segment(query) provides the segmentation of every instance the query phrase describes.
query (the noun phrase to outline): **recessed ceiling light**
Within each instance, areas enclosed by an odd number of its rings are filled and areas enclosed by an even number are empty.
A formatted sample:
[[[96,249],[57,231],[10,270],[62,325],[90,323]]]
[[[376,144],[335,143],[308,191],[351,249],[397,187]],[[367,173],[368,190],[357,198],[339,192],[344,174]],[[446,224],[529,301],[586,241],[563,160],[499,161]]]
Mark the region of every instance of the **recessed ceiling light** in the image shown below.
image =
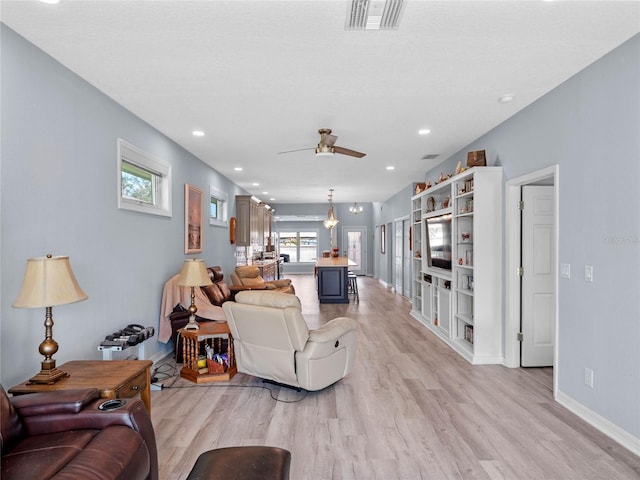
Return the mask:
[[[390,170],[389,171],[396,169],[395,168],[394,166],[388,166],[387,165],[386,170]]]
[[[206,134],[203,131],[199,130],[194,130],[192,133],[193,136],[200,137],[204,136]]]
[[[254,182],[253,181],[252,186],[256,187],[260,185],[258,182]]]
[[[262,194],[264,195],[268,195],[269,192],[267,191],[263,191]]]
[[[56,4],[60,3],[60,0],[40,0],[41,3],[52,4]]]
[[[424,128],[425,129],[421,129],[417,132],[421,135],[427,135],[432,132],[431,131],[430,129]]]
[[[240,171],[244,170],[243,169],[242,167],[235,167],[234,170],[239,172]]]
[[[271,196],[270,201],[275,201],[276,200],[273,196],[272,198]]]
[[[502,103],[508,103],[514,100],[514,95],[512,94],[506,94],[502,96],[501,96],[499,100]]]

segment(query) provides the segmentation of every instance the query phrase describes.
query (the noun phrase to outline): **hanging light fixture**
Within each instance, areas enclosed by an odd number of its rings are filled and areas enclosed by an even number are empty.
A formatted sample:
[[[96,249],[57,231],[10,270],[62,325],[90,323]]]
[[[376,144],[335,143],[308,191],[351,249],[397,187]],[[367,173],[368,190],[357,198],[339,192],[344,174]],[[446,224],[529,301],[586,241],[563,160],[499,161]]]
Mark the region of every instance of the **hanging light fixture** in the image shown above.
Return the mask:
[[[329,189],[330,193],[328,198],[329,204],[328,217],[323,221],[324,227],[331,230],[338,224],[339,220],[335,216],[334,212],[333,199],[333,193],[334,189]]]
[[[334,244],[334,240],[333,231],[334,227],[338,224],[339,220],[335,216],[334,212],[333,199],[333,189],[330,189],[329,199],[329,207],[328,214],[327,218],[323,222],[325,228],[329,229],[330,233],[330,243],[333,249]]]
[[[353,205],[349,207],[349,211],[355,215],[356,215],[363,212],[363,207],[360,205],[359,207],[356,202],[355,201]]]

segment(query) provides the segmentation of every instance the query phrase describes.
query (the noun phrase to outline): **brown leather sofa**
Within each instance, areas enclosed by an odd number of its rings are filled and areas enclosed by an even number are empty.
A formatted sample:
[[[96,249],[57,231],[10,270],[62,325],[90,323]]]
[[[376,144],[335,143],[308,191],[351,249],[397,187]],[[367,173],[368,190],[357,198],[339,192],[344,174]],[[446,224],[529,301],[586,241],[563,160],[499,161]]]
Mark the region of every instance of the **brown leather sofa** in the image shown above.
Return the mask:
[[[82,389],[37,393],[9,398],[4,389],[0,387],[0,425],[2,453],[0,475],[3,480],[13,480],[63,478],[67,480],[85,480],[89,479],[110,480],[158,480],[158,465],[156,441],[150,417],[142,401],[138,399],[122,399],[123,404],[116,409],[103,411],[98,408],[108,400],[99,399],[98,389]]]
[[[234,286],[242,286],[250,290],[272,290],[281,293],[286,293],[295,294],[295,289],[290,279],[281,279],[270,281],[265,281],[261,275],[259,267],[250,265],[236,267],[235,272],[231,274],[231,279]]]

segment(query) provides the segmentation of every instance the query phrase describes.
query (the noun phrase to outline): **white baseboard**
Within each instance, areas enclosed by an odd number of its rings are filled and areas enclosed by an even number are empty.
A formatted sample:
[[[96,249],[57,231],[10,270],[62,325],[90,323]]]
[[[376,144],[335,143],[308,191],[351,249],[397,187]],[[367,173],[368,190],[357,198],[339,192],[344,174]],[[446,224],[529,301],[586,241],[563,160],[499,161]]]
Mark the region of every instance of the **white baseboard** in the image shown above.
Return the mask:
[[[169,351],[162,350],[157,352],[149,359],[147,359],[152,361],[154,365],[158,363],[160,363],[168,357],[172,357],[173,353],[169,349]]]
[[[640,438],[634,436],[588,408],[562,392],[558,391],[555,399],[562,405],[576,415],[609,437],[629,450],[636,455],[640,456]]]

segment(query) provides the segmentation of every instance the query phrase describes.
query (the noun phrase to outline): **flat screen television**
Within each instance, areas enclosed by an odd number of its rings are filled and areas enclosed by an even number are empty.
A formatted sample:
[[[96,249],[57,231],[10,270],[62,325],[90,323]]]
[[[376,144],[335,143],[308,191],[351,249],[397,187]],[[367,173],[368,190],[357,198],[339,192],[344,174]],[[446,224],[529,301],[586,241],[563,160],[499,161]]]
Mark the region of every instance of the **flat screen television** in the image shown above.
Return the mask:
[[[450,214],[426,218],[428,246],[427,244],[428,260],[428,265],[431,267],[452,270],[452,216]]]

